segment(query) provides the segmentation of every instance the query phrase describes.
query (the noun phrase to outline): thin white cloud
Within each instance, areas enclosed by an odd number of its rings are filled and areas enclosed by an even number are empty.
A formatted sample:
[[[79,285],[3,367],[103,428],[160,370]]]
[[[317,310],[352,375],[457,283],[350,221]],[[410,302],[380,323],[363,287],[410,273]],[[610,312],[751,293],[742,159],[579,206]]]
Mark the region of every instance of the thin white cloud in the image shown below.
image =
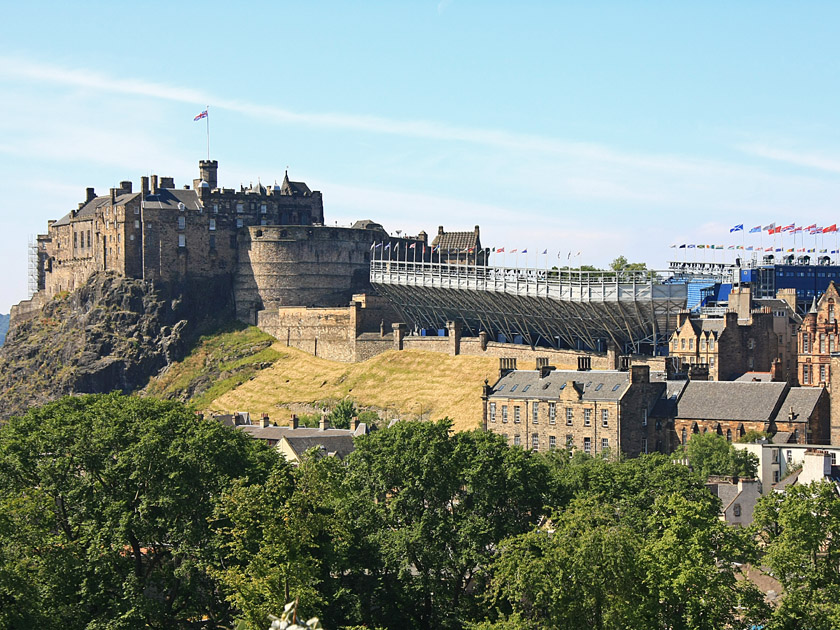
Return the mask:
[[[318,128],[358,131],[430,140],[467,143],[523,152],[548,154],[624,167],[652,169],[661,173],[688,174],[699,170],[725,173],[731,171],[732,165],[674,155],[646,155],[620,151],[596,143],[573,142],[530,134],[515,133],[499,130],[465,127],[424,120],[402,120],[382,117],[335,113],[301,113],[278,107],[219,97],[208,92],[138,79],[111,77],[89,69],[67,68],[11,57],[0,56],[0,78],[5,78],[90,89],[109,93],[130,95],[190,104],[203,108],[205,104],[210,104],[211,117],[214,108],[224,109],[263,120],[271,120],[277,123],[306,125]]]
[[[744,153],[772,160],[834,173],[840,173],[840,157],[811,152],[799,152],[781,149],[761,144],[748,144],[737,147]]]

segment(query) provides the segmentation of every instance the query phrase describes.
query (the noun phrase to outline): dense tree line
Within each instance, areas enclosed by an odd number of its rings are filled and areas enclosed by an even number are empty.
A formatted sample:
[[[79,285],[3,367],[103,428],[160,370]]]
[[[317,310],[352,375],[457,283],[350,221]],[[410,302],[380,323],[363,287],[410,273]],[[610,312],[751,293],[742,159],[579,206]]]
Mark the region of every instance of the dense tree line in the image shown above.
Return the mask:
[[[734,529],[719,520],[720,502],[706,490],[698,474],[660,454],[620,462],[560,452],[543,455],[508,446],[500,436],[482,432],[452,433],[449,423],[401,423],[357,440],[355,452],[345,461],[313,456],[294,468],[260,442],[193,414],[177,403],[112,395],[67,398],[31,411],[0,428],[0,628],[266,628],[268,617],[295,599],[308,616],[317,615],[327,628],[665,628],[831,628],[840,626],[840,498],[831,486],[800,487],[761,500],[753,529]],[[785,588],[781,603],[772,608],[740,569],[749,563],[766,566]]]

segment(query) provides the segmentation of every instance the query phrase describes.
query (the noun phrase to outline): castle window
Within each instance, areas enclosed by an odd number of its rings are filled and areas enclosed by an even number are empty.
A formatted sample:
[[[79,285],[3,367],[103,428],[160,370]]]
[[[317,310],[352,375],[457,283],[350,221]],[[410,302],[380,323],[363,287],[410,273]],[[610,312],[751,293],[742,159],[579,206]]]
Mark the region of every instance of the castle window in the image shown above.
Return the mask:
[[[590,426],[591,424],[591,409],[584,409],[584,426]]]
[[[209,220],[209,231],[215,231],[216,229],[216,220],[212,218],[210,219]]]
[[[810,341],[808,332],[802,332],[802,343],[803,353],[807,354],[810,353]]]
[[[237,203],[236,206],[236,213],[238,213],[240,214],[244,212],[244,204],[242,203]]]
[[[267,205],[265,204],[261,204],[260,209],[260,213],[262,214],[266,214],[267,212]]]
[[[737,503],[736,502],[733,509],[733,513],[735,517],[740,517],[741,515],[741,505]]]
[[[217,204],[213,204],[213,212],[214,214],[218,214],[219,209],[219,205]]]
[[[73,247],[74,249],[77,248],[77,242],[78,234],[77,232],[73,232]]]
[[[583,449],[586,454],[591,454],[591,438],[589,437],[585,437],[584,440]]]
[[[750,338],[748,339],[748,343],[747,345],[749,350],[754,350],[756,345],[755,339],[754,338]]]
[[[828,304],[828,319],[829,323],[835,323],[834,303],[833,299],[829,299]]]
[[[556,450],[556,437],[552,435],[553,436],[549,436],[549,450]]]
[[[491,424],[496,422],[496,404],[495,402],[491,402],[490,404],[489,402],[489,416]]]
[[[179,216],[178,219],[178,229],[180,230],[184,230],[185,228],[185,217],[183,216]]]
[[[680,343],[681,350],[685,350],[686,348],[686,340],[681,338]]]
[[[810,366],[808,365],[804,365],[803,367],[802,378],[803,385],[808,385],[810,382]]]
[[[185,235],[179,233],[178,238],[178,246],[179,248],[183,248],[186,246]]]
[[[566,448],[572,448],[574,445],[574,438],[573,434],[567,434],[566,437]]]
[[[261,218],[260,225],[264,226],[268,223],[266,218]]]
[[[602,438],[601,443],[601,448],[602,452],[608,449],[609,449],[609,439],[607,438]]]
[[[602,412],[602,426],[604,427],[608,427],[609,414],[609,410],[607,409],[603,409]]]
[[[135,239],[135,238],[134,234],[130,234],[129,237],[130,241],[134,241]]]
[[[216,236],[214,235],[210,235],[209,238],[209,248],[211,249],[215,249],[216,247]]]
[[[238,228],[242,228],[244,224],[243,219],[241,218],[237,218],[236,221],[236,227]]]
[[[700,350],[706,350],[706,341],[703,339],[701,339],[699,344]]]
[[[566,410],[566,424],[570,426],[573,424],[573,408],[571,407],[567,407]]]
[[[549,423],[551,424],[555,424],[556,420],[556,403],[553,402],[549,402]]]
[[[648,442],[647,438],[642,438],[642,453],[647,455],[648,451]]]
[[[520,423],[520,406],[516,405],[518,406],[514,406],[514,423]]]
[[[539,403],[535,401],[532,405],[532,420],[534,424],[538,424],[539,420]]]
[[[715,347],[715,342],[714,338],[711,338],[709,341],[709,349],[710,351],[714,351]]]
[[[827,383],[826,372],[826,365],[822,364],[819,369],[820,373],[820,381],[825,383],[826,381]]]
[[[515,446],[519,446],[520,444],[520,437],[519,435],[515,435],[514,438],[514,444]]]
[[[819,344],[820,350],[818,351],[822,354],[826,354],[826,335],[823,333],[821,333],[819,339]]]
[[[135,229],[139,229],[140,225],[140,221],[135,219],[134,224]]]
[[[506,405],[502,405],[502,423],[507,423],[508,421],[508,406]]]
[[[694,339],[690,339],[689,342],[689,350],[694,350]]]
[[[89,230],[87,230],[87,247],[90,248],[91,246],[91,231]]]
[[[681,442],[683,445],[687,443],[688,438],[687,437],[687,429],[683,428],[681,432]]]
[[[536,451],[539,450],[539,434],[533,433],[532,438],[531,444],[532,450]]]

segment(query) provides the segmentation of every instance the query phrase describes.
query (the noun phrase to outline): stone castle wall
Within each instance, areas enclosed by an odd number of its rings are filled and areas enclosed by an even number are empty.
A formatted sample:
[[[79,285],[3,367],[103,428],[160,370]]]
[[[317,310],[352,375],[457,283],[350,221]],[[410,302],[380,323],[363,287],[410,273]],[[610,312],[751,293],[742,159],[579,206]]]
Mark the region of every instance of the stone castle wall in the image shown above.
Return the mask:
[[[369,290],[369,267],[371,246],[377,238],[382,239],[382,232],[374,230],[319,226],[258,226],[240,232],[238,248],[239,256],[234,286],[238,318],[249,323],[256,323],[256,312],[290,306],[337,306],[349,303],[353,294]]]

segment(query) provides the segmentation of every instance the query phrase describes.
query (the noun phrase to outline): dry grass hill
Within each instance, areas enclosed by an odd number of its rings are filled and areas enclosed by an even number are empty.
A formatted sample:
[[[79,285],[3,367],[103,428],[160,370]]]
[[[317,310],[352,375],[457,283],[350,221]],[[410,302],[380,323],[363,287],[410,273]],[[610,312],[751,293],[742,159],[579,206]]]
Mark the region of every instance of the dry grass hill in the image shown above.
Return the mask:
[[[481,388],[485,379],[496,380],[498,365],[497,359],[478,357],[454,356],[418,351],[387,352],[362,363],[348,364],[325,360],[275,342],[270,349],[264,339],[272,339],[253,327],[204,338],[182,362],[173,365],[146,388],[146,394],[184,399],[186,394],[196,409],[208,412],[248,411],[253,415],[268,413],[272,419],[281,422],[288,420],[292,413],[310,412],[319,407],[331,406],[341,399],[351,398],[359,409],[376,411],[385,421],[395,417],[433,419],[452,418],[455,430],[468,430],[479,426],[482,418]]]

